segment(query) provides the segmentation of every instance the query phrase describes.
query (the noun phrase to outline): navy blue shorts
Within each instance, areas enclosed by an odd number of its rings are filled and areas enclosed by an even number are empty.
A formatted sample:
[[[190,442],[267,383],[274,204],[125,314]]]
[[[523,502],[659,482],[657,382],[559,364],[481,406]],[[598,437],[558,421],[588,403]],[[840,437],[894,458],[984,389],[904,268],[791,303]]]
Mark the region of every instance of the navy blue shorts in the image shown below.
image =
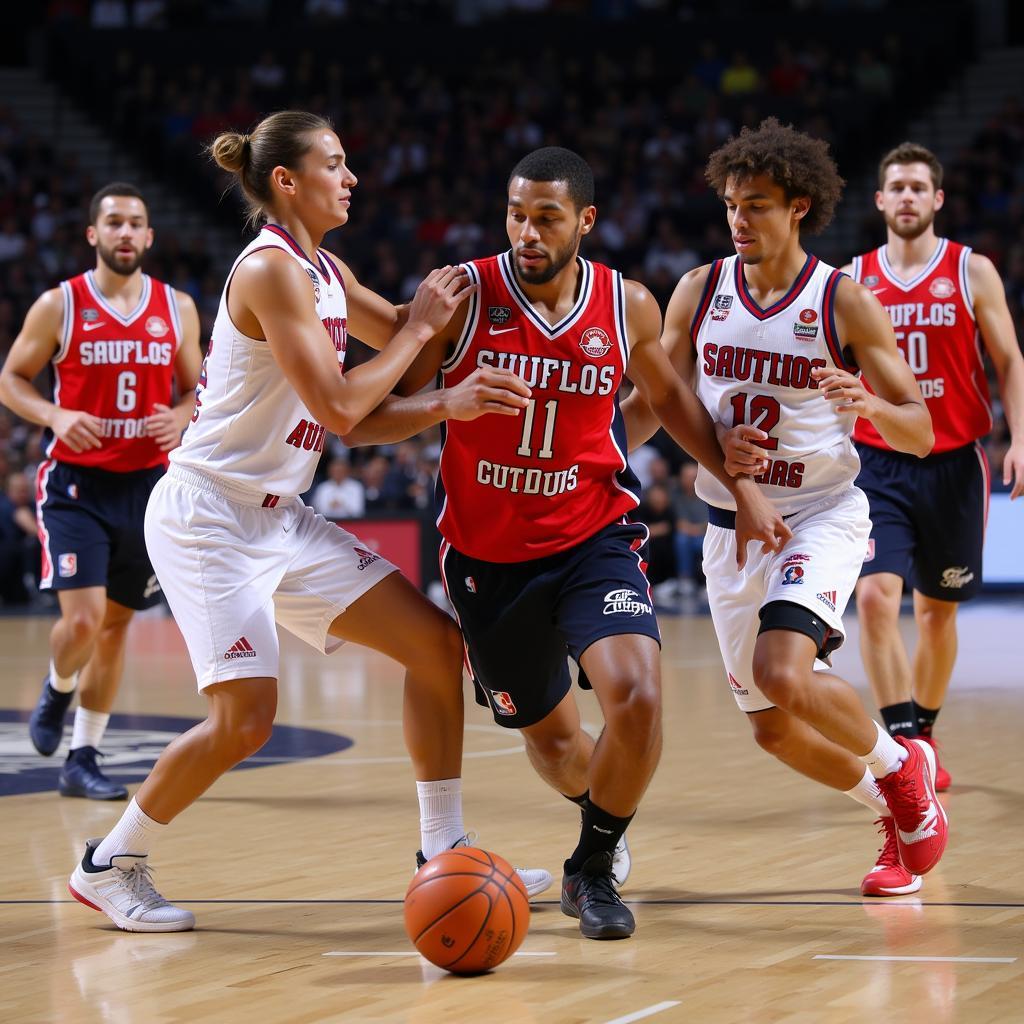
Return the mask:
[[[861,444],[858,449],[863,466],[856,482],[868,497],[872,524],[868,554],[861,571],[861,576],[884,572],[898,574],[917,591],[930,598],[955,602],[967,601],[979,591],[982,583],[982,554],[989,493],[988,463],[979,444],[921,458]]]
[[[494,563],[471,558],[444,544],[441,555],[441,572],[464,636],[477,702],[490,708],[498,725],[521,729],[544,719],[560,702],[572,686],[567,657],[578,660],[592,643],[606,636],[628,634],[648,635],[661,644],[660,633],[640,552],[648,532],[642,524],[614,523],[568,550],[544,558],[512,563]],[[581,670],[580,686],[591,688]]]
[[[162,466],[133,473],[119,473],[50,461],[40,466],[37,505],[43,551],[40,589],[67,590],[98,586],[106,587],[108,599],[136,611],[158,603],[160,589],[147,553],[144,536],[144,517],[149,495],[165,471]]]

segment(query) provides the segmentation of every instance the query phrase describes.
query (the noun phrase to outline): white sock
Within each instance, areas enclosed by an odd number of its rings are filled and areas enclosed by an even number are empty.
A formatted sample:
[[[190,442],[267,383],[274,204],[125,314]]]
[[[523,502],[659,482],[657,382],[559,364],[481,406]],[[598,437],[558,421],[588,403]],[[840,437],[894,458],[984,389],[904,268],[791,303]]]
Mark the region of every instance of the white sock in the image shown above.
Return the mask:
[[[145,814],[133,798],[120,820],[114,828],[101,842],[93,854],[93,863],[97,866],[106,866],[110,864],[111,857],[123,854],[148,855],[152,843],[158,835],[168,825],[155,821]]]
[[[877,741],[872,750],[859,758],[866,764],[872,775],[876,778],[882,778],[898,770],[903,761],[908,757],[907,750],[898,743],[883,729],[875,722],[877,734]]]
[[[428,860],[451,846],[465,835],[462,812],[462,795],[461,778],[416,783],[420,809],[421,851]]]
[[[856,786],[849,790],[845,791],[846,795],[865,806],[881,817],[890,817],[891,813],[885,800],[880,792],[876,781],[870,770],[866,768],[862,779]]]
[[[73,732],[70,748],[72,750],[87,746],[98,749],[103,737],[110,717],[109,713],[90,711],[79,705],[75,713]]]
[[[55,691],[63,693],[70,693],[75,689],[77,682],[77,672],[68,677],[60,676],[56,669],[54,662],[51,657],[49,668],[49,684]]]

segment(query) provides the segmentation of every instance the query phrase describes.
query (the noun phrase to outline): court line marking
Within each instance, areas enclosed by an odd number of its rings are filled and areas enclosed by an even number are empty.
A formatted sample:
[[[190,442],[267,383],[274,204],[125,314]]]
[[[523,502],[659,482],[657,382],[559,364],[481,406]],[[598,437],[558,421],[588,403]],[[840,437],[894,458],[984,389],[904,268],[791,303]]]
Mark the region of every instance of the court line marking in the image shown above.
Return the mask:
[[[414,951],[331,951],[320,954],[325,957],[408,957],[412,956],[419,957],[419,952]],[[512,955],[518,957],[555,957],[557,952],[517,952]]]
[[[974,957],[946,956],[896,956],[874,955],[829,955],[819,954],[811,958],[815,960],[848,961],[946,963],[980,963],[1011,964],[1017,961],[1017,957]]]
[[[647,900],[626,898],[623,902],[638,906],[717,906],[844,907],[863,907],[867,904],[862,901],[769,901],[717,900]],[[175,902],[199,904],[288,905],[398,905],[405,903],[403,898],[349,898],[327,899],[278,898],[248,899],[215,899],[176,899]],[[891,901],[886,903],[885,907],[914,906],[924,908],[932,907],[1010,909],[1024,909],[1024,903],[996,902],[965,902],[903,903]],[[0,906],[37,905],[43,906],[64,904],[78,905],[75,899],[0,899]],[[532,900],[531,907],[559,906],[559,900]],[[870,904],[881,908],[881,904]]]
[[[680,1005],[680,1001],[663,1001],[632,1013],[609,1020],[604,1024],[628,1024],[654,1015],[670,1008]]]

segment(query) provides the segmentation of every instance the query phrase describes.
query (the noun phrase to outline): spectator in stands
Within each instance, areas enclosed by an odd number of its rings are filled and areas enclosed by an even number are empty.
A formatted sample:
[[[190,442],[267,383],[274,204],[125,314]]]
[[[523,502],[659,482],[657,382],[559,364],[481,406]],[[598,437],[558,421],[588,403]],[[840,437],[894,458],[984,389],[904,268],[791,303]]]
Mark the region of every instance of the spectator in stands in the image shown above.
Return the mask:
[[[647,558],[648,563],[647,576],[657,598],[670,596],[674,589],[677,572],[675,549],[675,519],[668,490],[663,483],[654,483],[646,489],[634,517],[646,525],[650,534]]]
[[[695,487],[697,464],[688,460],[681,466],[672,490],[672,502],[675,525],[675,559],[680,595],[694,594],[703,584],[703,576],[700,568],[702,560],[703,540],[707,526],[708,516],[706,503],[696,495]]]
[[[318,485],[313,492],[311,504],[316,511],[330,519],[361,518],[365,511],[365,497],[363,485],[359,480],[353,478],[348,460],[340,457],[335,457],[329,462],[327,479]]]

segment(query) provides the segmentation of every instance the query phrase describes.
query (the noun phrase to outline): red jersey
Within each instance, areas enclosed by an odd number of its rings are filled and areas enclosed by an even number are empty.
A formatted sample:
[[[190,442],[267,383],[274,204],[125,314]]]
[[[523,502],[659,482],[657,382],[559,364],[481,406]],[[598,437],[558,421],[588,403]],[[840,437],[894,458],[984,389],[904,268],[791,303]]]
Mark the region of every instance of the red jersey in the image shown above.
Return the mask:
[[[890,316],[899,347],[918,381],[933,422],[936,454],[968,445],[990,431],[992,423],[988,385],[983,363],[980,334],[976,325],[968,275],[969,247],[941,238],[927,266],[912,281],[902,281],[890,266],[885,245],[853,260],[852,276],[874,292]],[[890,448],[869,420],[857,419],[854,440],[881,448]]]
[[[580,295],[569,313],[552,326],[534,309],[515,277],[510,252],[464,265],[478,291],[469,299],[465,328],[442,368],[443,385],[450,388],[465,380],[478,366],[512,370],[532,388],[531,402],[518,416],[486,415],[471,422],[445,422],[438,480],[439,530],[457,551],[485,561],[508,563],[544,557],[571,548],[638,506],[640,488],[627,463],[625,429],[617,397],[629,356],[625,324],[624,290],[620,273],[578,257]]]
[[[53,360],[53,401],[62,408],[87,412],[102,419],[103,447],[75,452],[52,434],[46,454],[64,463],[101,468],[113,472],[130,472],[167,464],[167,456],[145,432],[145,419],[154,412],[154,403],[171,404],[175,357],[183,335],[176,301],[172,287],[142,274],[142,292],[136,308],[125,317],[106,301],[90,271],[62,283],[64,317],[59,349]]]

